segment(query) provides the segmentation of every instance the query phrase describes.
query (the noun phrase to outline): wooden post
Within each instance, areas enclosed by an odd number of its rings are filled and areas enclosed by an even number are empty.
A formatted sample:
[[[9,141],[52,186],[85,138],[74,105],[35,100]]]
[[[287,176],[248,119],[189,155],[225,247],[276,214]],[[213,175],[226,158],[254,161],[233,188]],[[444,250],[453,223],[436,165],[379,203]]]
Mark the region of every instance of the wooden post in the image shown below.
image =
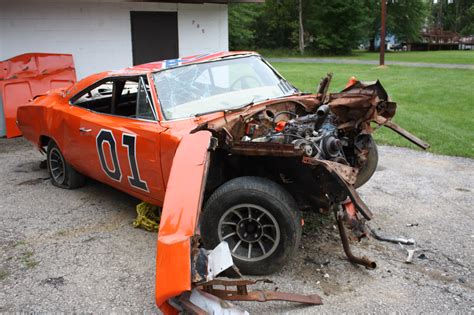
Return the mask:
[[[380,43],[380,59],[379,66],[384,66],[385,64],[385,47],[386,27],[386,7],[387,5],[386,0],[382,0],[381,3],[381,22]]]

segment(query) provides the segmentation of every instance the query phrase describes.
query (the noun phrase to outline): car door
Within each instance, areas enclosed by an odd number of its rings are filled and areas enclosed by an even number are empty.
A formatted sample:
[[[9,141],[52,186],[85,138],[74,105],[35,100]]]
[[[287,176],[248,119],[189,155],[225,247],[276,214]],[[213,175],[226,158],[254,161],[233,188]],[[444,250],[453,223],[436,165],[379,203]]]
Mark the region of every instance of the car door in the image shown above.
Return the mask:
[[[73,115],[80,118],[77,123],[69,128],[71,148],[66,159],[81,172],[90,177],[110,185],[144,200],[160,204],[164,198],[164,185],[161,171],[160,152],[160,133],[165,130],[157,121],[155,111],[146,81],[146,77],[113,78],[85,93],[86,98],[81,101],[81,95],[75,98],[72,106]]]

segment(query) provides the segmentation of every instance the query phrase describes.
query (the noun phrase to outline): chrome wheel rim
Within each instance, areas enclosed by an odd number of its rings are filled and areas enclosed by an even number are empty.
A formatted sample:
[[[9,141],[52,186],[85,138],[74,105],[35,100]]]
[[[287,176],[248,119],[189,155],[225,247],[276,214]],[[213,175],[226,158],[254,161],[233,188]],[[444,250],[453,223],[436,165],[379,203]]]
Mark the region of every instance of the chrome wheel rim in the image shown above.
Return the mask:
[[[253,204],[239,204],[228,209],[221,218],[218,225],[218,229],[219,241],[227,241],[233,257],[237,258],[244,261],[259,261],[265,259],[275,252],[280,241],[280,228],[274,216],[266,209],[260,206]]]
[[[62,155],[58,149],[53,147],[50,151],[49,156],[49,166],[51,175],[54,181],[59,184],[63,184],[63,183],[65,179],[65,163]]]

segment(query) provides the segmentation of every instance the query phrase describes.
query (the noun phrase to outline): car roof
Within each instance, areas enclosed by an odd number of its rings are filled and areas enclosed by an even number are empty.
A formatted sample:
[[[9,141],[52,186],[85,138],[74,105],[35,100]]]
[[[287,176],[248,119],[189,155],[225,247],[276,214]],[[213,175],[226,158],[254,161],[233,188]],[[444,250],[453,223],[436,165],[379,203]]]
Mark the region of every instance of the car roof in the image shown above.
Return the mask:
[[[143,74],[181,66],[204,62],[242,55],[257,55],[257,53],[252,51],[233,51],[231,52],[220,52],[208,54],[192,55],[194,56],[183,57],[176,59],[171,59],[158,61],[134,66],[119,70],[113,71],[109,71],[109,74],[114,75],[132,75]]]
[[[229,52],[221,52],[183,57],[176,59],[157,61],[117,70],[106,71],[90,75],[79,81],[68,90],[67,94],[73,95],[78,92],[97,82],[107,78],[124,76],[122,77],[142,75],[166,69],[204,62],[217,60],[232,57],[251,55],[258,55],[258,53],[251,51],[233,51]]]

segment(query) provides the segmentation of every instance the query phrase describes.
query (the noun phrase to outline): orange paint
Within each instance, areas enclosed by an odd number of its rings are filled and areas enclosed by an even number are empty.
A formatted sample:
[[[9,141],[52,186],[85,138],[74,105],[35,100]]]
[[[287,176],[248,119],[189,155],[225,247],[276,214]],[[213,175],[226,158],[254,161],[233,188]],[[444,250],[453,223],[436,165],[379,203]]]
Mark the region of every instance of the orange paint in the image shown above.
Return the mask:
[[[104,72],[87,77],[66,90],[53,90],[45,96],[38,97],[29,104],[19,107],[17,117],[23,136],[41,150],[47,144],[46,137],[55,141],[66,159],[77,171],[94,179],[107,184],[147,202],[163,207],[157,245],[156,276],[156,303],[165,314],[177,313],[166,301],[170,298],[191,289],[191,249],[190,238],[197,233],[197,227],[208,166],[208,148],[211,135],[207,130],[191,134],[189,132],[203,122],[222,117],[223,113],[211,113],[200,117],[170,121],[163,120],[163,116],[153,82],[152,73],[163,69],[168,64],[164,61],[151,63],[117,71]],[[149,121],[100,113],[70,104],[71,98],[85,89],[101,80],[118,77],[143,76],[147,76],[158,121]],[[120,180],[114,180],[106,174],[100,161],[96,144],[98,135],[104,129],[111,133],[115,141],[118,165],[121,171]],[[136,136],[136,159],[141,179],[147,183],[148,192],[131,186],[128,180],[132,175],[127,148],[122,141],[123,134],[131,134]],[[249,52],[229,52],[210,55],[192,57],[180,59],[183,64],[208,61],[236,55],[253,54]],[[105,168],[114,169],[110,151],[111,147],[108,143],[103,143]],[[80,129],[90,131],[81,133]]]
[[[358,79],[354,76],[352,76],[349,80],[345,87],[345,89],[346,89],[352,86],[358,82]]]
[[[156,268],[156,303],[164,312],[167,308],[166,301],[170,298],[180,294],[185,291],[191,290],[191,237],[195,235],[202,201],[202,194],[206,182],[209,154],[208,150],[211,134],[205,130],[194,134],[188,134],[183,137],[176,152],[172,165],[162,212],[158,237]]]
[[[7,139],[22,135],[16,124],[17,108],[28,103],[37,95],[45,94],[50,90],[65,88],[69,87],[76,82],[76,75],[72,55],[68,54],[59,54],[31,53],[17,56],[7,60],[0,62],[0,98],[4,111]]]
[[[287,123],[286,121],[280,121],[278,122],[277,122],[275,127],[275,131],[279,132],[283,130],[285,127]]]

